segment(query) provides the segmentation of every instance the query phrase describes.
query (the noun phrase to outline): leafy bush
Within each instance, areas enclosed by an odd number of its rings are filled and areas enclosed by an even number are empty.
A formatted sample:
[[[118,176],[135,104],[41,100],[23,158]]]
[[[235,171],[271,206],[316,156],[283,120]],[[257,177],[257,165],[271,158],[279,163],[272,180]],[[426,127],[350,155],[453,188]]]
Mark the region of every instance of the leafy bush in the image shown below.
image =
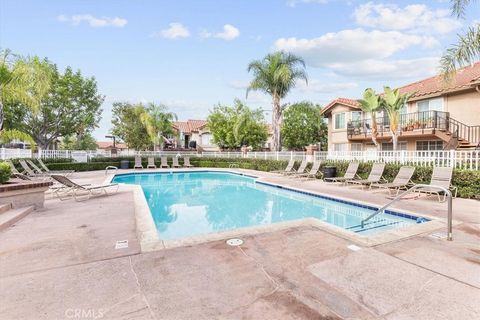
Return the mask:
[[[0,184],[4,184],[5,183],[10,179],[11,175],[11,168],[9,164],[5,162],[0,162]]]

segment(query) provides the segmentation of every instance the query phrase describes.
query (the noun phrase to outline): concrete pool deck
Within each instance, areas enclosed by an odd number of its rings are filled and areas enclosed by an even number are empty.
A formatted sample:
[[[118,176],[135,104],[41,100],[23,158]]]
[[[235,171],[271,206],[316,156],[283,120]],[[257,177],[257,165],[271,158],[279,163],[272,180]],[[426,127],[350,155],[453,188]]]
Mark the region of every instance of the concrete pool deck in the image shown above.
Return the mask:
[[[47,200],[44,209],[36,211],[0,233],[0,314],[2,319],[283,319],[474,319],[480,317],[480,217],[478,200],[454,199],[454,219],[459,222],[454,228],[454,241],[449,242],[442,238],[445,228],[393,242],[351,250],[352,241],[315,227],[303,226],[241,237],[245,243],[239,247],[230,247],[222,240],[171,249],[142,253],[136,234],[133,194],[129,187],[121,186],[118,193],[109,197],[97,197],[84,202]],[[375,193],[313,181],[303,182],[256,171],[238,170],[263,177],[269,181],[334,196],[382,205],[387,201],[384,193]],[[399,201],[396,208],[445,218],[447,205],[432,200]],[[102,171],[75,174],[72,179],[82,183],[101,183],[106,179]],[[114,249],[118,240],[129,240],[128,248]]]

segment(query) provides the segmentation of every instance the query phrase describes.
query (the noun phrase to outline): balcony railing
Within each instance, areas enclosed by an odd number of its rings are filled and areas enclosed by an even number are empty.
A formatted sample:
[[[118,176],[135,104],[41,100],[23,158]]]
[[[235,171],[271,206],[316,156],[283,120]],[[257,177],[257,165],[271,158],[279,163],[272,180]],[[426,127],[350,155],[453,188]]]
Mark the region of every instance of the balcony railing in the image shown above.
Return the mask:
[[[400,135],[404,132],[413,131],[418,132],[423,134],[426,131],[430,132],[435,129],[444,130],[448,130],[449,124],[449,112],[433,111],[425,111],[423,112],[401,114],[399,119],[398,130]],[[372,129],[372,119],[365,119],[367,120],[352,121],[348,122],[347,128],[348,136],[350,137],[367,136],[371,135]],[[383,117],[376,118],[378,135],[382,136],[391,134],[389,117],[386,115]]]

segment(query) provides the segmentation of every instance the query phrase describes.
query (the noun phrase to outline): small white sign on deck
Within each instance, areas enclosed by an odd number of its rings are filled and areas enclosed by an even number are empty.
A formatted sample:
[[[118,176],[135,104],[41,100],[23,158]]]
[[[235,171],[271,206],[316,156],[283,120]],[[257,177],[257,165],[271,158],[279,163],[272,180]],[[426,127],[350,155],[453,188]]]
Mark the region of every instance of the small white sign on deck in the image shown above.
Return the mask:
[[[117,241],[115,245],[115,249],[129,248],[128,247],[128,240],[120,240],[118,241]]]

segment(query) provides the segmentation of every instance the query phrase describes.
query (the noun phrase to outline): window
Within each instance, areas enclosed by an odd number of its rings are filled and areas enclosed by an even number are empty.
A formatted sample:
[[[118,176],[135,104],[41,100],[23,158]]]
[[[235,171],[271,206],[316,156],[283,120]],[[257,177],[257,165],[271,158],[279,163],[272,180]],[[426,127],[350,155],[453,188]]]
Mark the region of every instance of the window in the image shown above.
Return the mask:
[[[418,112],[433,111],[443,111],[443,98],[434,98],[436,99],[432,99],[420,101],[417,102],[417,108]]]
[[[360,143],[352,143],[351,146],[351,151],[362,151],[362,144]]]
[[[362,116],[362,112],[360,111],[352,111],[351,114],[351,121],[353,122],[357,122],[361,120]]]
[[[209,133],[205,133],[201,135],[201,142],[203,146],[208,146],[212,144],[211,141],[212,143],[212,134]]]
[[[381,150],[384,151],[393,151],[393,143],[382,143],[381,146]],[[405,142],[398,142],[397,150],[404,151],[408,150],[407,149],[407,143]]]
[[[416,150],[419,151],[428,151],[443,150],[444,147],[443,142],[444,141],[438,140],[433,140],[431,141],[417,141],[416,144]]]
[[[337,113],[339,114],[335,114],[334,117],[335,121],[334,122],[334,129],[345,129],[346,125],[345,120],[345,113]]]
[[[347,149],[347,144],[345,143],[335,143],[334,145],[333,143],[334,149],[334,151],[346,151]]]

